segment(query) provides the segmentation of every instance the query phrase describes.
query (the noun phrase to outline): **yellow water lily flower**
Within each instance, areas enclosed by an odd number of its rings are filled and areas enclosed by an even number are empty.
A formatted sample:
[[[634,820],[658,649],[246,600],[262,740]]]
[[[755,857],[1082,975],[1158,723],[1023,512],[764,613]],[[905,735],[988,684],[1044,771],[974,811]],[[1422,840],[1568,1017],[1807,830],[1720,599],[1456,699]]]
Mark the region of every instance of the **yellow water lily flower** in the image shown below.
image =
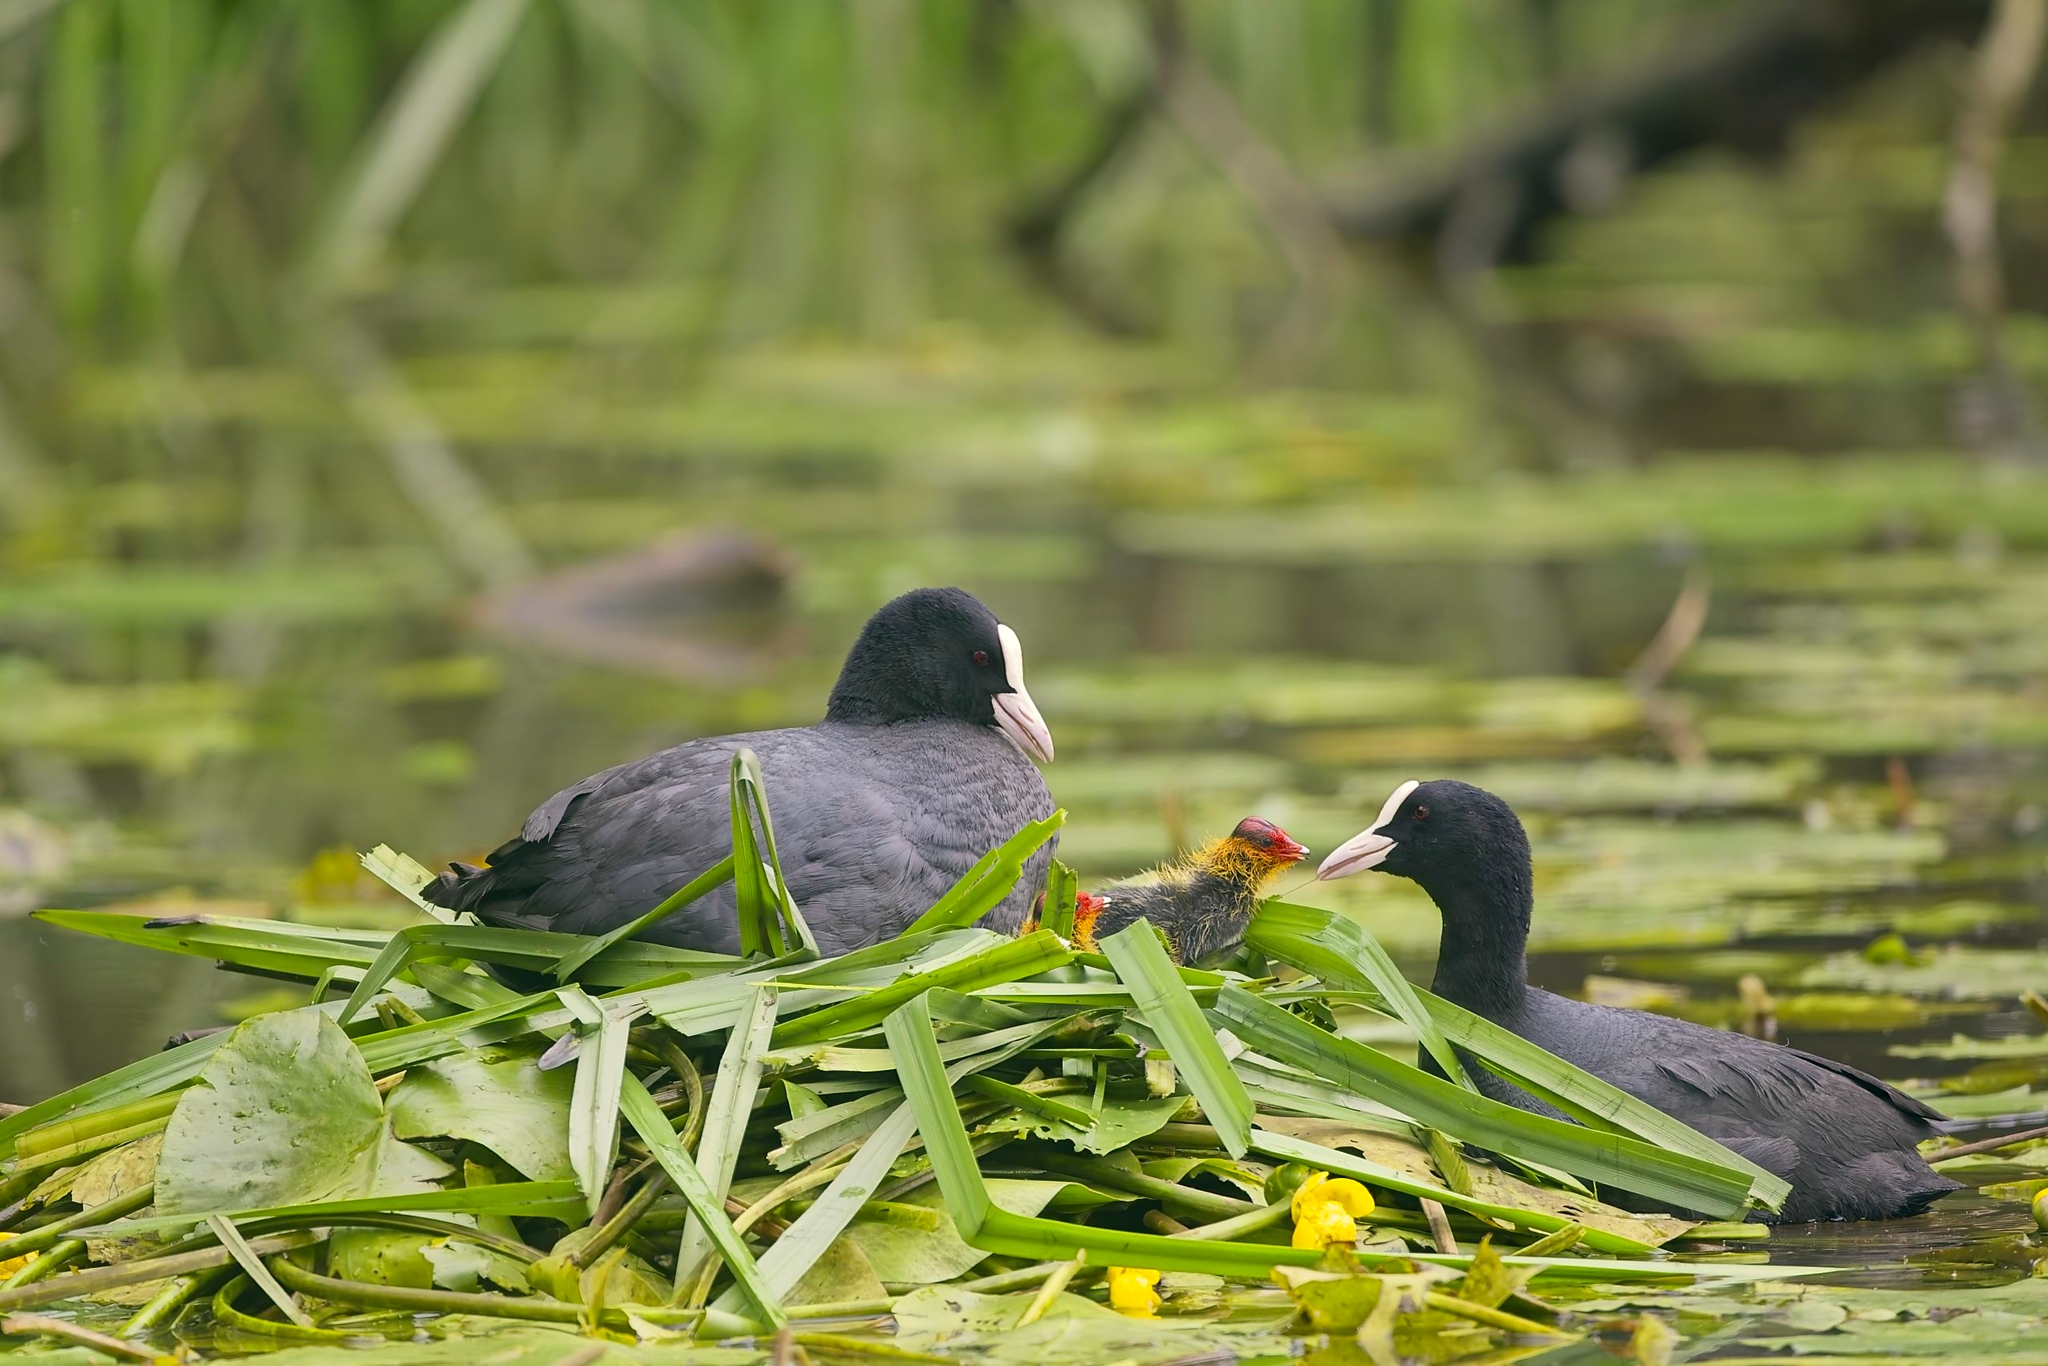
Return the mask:
[[[2048,1232],[2048,1188],[2045,1188],[2034,1196],[2031,1206],[2032,1213],[2038,1228]]]
[[[1348,1178],[1332,1178],[1326,1173],[1317,1172],[1306,1179],[1292,1197],[1291,1210],[1294,1221],[1292,1245],[1297,1248],[1318,1249],[1333,1245],[1349,1245],[1357,1239],[1357,1219],[1371,1213],[1376,1208],[1371,1194],[1361,1183]]]
[[[0,1279],[10,1277],[35,1260],[39,1254],[33,1251],[23,1256],[0,1261]],[[18,1234],[11,1232],[0,1232],[0,1242],[16,1238]]]
[[[1137,1317],[1154,1317],[1162,1301],[1154,1288],[1160,1279],[1161,1272],[1153,1269],[1112,1266],[1108,1270],[1107,1277],[1110,1306],[1119,1311]]]

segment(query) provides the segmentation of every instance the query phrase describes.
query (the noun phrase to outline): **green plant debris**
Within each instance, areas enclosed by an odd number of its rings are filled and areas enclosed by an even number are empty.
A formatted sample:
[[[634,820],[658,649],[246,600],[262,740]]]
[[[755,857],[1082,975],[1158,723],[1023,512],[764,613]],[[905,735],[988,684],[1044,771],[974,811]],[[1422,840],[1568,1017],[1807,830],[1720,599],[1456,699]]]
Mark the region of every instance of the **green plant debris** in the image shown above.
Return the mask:
[[[1699,1135],[1623,1108],[1604,1122],[1645,1127],[1657,1143],[1581,1129],[1484,1101],[1268,1000],[1274,981],[1176,970],[1142,923],[1104,942],[1110,973],[1042,929],[1015,941],[960,927],[949,902],[982,894],[973,877],[903,938],[835,959],[816,959],[765,838],[758,847],[761,943],[751,958],[650,956],[625,943],[593,957],[584,938],[442,925],[382,931],[249,921],[123,922],[122,940],[312,981],[344,963],[374,970],[353,993],[354,1023],[338,1002],[263,1013],[150,1069],[129,1068],[7,1121],[8,1171],[40,1184],[40,1209],[79,1212],[31,1245],[81,1229],[83,1263],[0,1290],[0,1309],[28,1309],[185,1262],[223,1237],[256,1289],[228,1280],[212,1291],[214,1311],[242,1345],[380,1331],[373,1311],[401,1311],[386,1328],[408,1334],[418,1313],[458,1339],[469,1321],[534,1321],[683,1342],[805,1324],[809,1292],[895,1316],[899,1347],[972,1345],[986,1296],[1018,1258],[1160,1267],[1179,1275],[1176,1304],[1264,1293],[1275,1267],[1310,1268],[1325,1254],[1286,1246],[1287,1204],[1266,1202],[1278,1166],[1301,1162],[1365,1182],[1377,1195],[1348,1275],[1429,1289],[1373,1301],[1396,1335],[1536,1330],[1502,1302],[1530,1279],[1668,1280],[1683,1264],[1649,1258],[1689,1224],[1602,1205],[1570,1178],[1536,1176],[1526,1157],[1732,1216],[1748,1204],[1753,1174]],[[1278,1309],[1254,1326],[1135,1320],[1095,1305],[1080,1279],[989,1352],[1060,1362],[1096,1352],[1252,1344],[1286,1319]],[[1395,992],[1404,1018],[1431,1018],[1359,927],[1340,963],[1320,964],[1300,937],[1327,914],[1275,905],[1273,931],[1253,940],[1340,974],[1334,986]],[[1462,1283],[1453,1279],[1470,1258],[1404,1252],[1423,1195],[1444,1202],[1462,1227],[1496,1234]],[[1455,1013],[1443,1027],[1493,1064],[1541,1076],[1545,1096],[1604,1094],[1567,1065],[1480,1040]],[[520,997],[477,970],[498,962],[603,981]],[[1325,1097],[1305,1120],[1270,1085],[1287,1065],[1308,1066]],[[1803,1274],[1804,1268],[1703,1263],[1687,1271],[1716,1285]],[[283,1261],[263,1237],[301,1229],[317,1240]],[[731,784],[765,811],[762,776],[736,764]],[[1579,1255],[1535,1255],[1519,1249],[1567,1231]],[[1440,1172],[1450,1137],[1472,1143],[1449,1187]],[[1444,1130],[1434,1159],[1403,1118]],[[77,1172],[43,1180],[70,1153],[93,1155]],[[1015,863],[1041,829],[1000,857]],[[68,913],[55,924],[110,928]]]

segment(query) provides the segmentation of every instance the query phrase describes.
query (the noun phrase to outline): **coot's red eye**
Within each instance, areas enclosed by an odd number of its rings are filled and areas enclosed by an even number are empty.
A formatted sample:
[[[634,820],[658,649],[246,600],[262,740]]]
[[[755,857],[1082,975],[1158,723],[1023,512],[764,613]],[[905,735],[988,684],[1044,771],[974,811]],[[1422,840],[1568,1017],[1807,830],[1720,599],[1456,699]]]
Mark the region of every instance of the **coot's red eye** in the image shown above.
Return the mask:
[[[978,666],[985,666],[989,664],[990,657],[987,651],[983,650],[976,650],[973,655],[974,663]]]
[[[1427,819],[1430,813],[1430,809],[1425,805],[1421,805],[1416,807],[1413,812],[1413,819],[1419,822]]]

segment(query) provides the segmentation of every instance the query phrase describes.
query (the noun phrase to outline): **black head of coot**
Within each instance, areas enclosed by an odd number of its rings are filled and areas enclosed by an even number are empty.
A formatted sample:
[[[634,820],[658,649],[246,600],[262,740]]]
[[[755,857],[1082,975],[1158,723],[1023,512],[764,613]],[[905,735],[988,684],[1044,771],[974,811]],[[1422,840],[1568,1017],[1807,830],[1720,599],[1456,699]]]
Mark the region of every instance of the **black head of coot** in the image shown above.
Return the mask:
[[[917,589],[888,602],[869,619],[850,651],[827,704],[828,720],[873,726],[944,718],[997,728],[1030,757],[1047,762],[1053,757],[1052,739],[1024,684],[1022,647],[1015,633],[974,596],[958,588]]]
[[[1525,876],[1531,859],[1527,837],[1519,819],[1505,801],[1479,787],[1453,780],[1405,783],[1390,796],[1373,824],[1329,854],[1317,872],[1325,880],[1371,869],[1411,879],[1427,887],[1452,882],[1490,880],[1490,876]]]

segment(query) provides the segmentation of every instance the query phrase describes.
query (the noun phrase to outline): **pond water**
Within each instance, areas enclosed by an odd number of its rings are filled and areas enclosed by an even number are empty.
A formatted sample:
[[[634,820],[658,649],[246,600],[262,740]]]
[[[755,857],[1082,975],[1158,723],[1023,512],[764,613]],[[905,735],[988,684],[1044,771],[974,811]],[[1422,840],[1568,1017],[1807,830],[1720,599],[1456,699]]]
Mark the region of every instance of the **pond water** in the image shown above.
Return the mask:
[[[1824,227],[1875,252],[1932,201],[1931,185],[1857,198],[1869,167],[1905,164],[1923,149],[1824,137],[1783,182],[1790,227],[1752,203],[1754,170],[1711,164],[1653,186],[1624,216],[1577,230],[1551,263],[1505,281],[1512,325],[1628,398],[1599,416],[1630,457],[1566,467],[1513,450],[1484,373],[1374,391],[1224,389],[1201,361],[1062,337],[1004,346],[953,335],[890,353],[814,345],[761,348],[678,387],[678,360],[654,346],[631,366],[576,332],[620,299],[555,294],[491,300],[517,337],[478,345],[473,312],[418,318],[404,372],[422,406],[487,478],[506,527],[545,571],[600,560],[609,576],[483,593],[416,509],[394,505],[375,449],[293,388],[293,372],[91,372],[77,381],[71,432],[102,555],[52,558],[0,585],[0,896],[9,904],[191,908],[374,920],[393,911],[345,853],[386,841],[427,861],[476,856],[565,781],[693,735],[814,720],[845,643],[874,604],[916,583],[961,582],[1018,629],[1061,757],[1046,776],[1071,816],[1062,850],[1093,881],[1128,873],[1256,811],[1320,851],[1357,830],[1404,778],[1458,775],[1507,795],[1532,827],[1539,870],[1534,974],[1543,986],[1734,1024],[1744,977],[1770,993],[1780,1038],[1895,1078],[1951,1085],[1936,1103],[1973,1115],[2042,1110],[2048,1023],[2017,1003],[2048,976],[2048,482],[1947,445],[1942,420],[1957,374],[1940,345],[1900,363],[1882,345],[1944,324],[1828,315],[1784,284],[1790,271],[1840,283],[1832,260],[1729,249]],[[11,920],[0,923],[0,1099],[27,1103],[158,1046],[167,1035],[281,1003],[281,985]],[[1773,1256],[1875,1269],[2026,1226],[2025,1205],[1966,1193],[1910,1225],[1779,1231]],[[1411,886],[1365,878],[1296,892],[1355,914],[1425,981],[1438,925]],[[180,465],[132,455],[137,431],[168,428],[212,455]],[[1628,674],[1666,625],[1685,640],[1650,687]],[[1636,308],[1650,297],[1687,318],[1680,335],[1643,340]],[[1715,250],[1647,251],[1677,237]],[[245,535],[251,516],[291,531]]]

